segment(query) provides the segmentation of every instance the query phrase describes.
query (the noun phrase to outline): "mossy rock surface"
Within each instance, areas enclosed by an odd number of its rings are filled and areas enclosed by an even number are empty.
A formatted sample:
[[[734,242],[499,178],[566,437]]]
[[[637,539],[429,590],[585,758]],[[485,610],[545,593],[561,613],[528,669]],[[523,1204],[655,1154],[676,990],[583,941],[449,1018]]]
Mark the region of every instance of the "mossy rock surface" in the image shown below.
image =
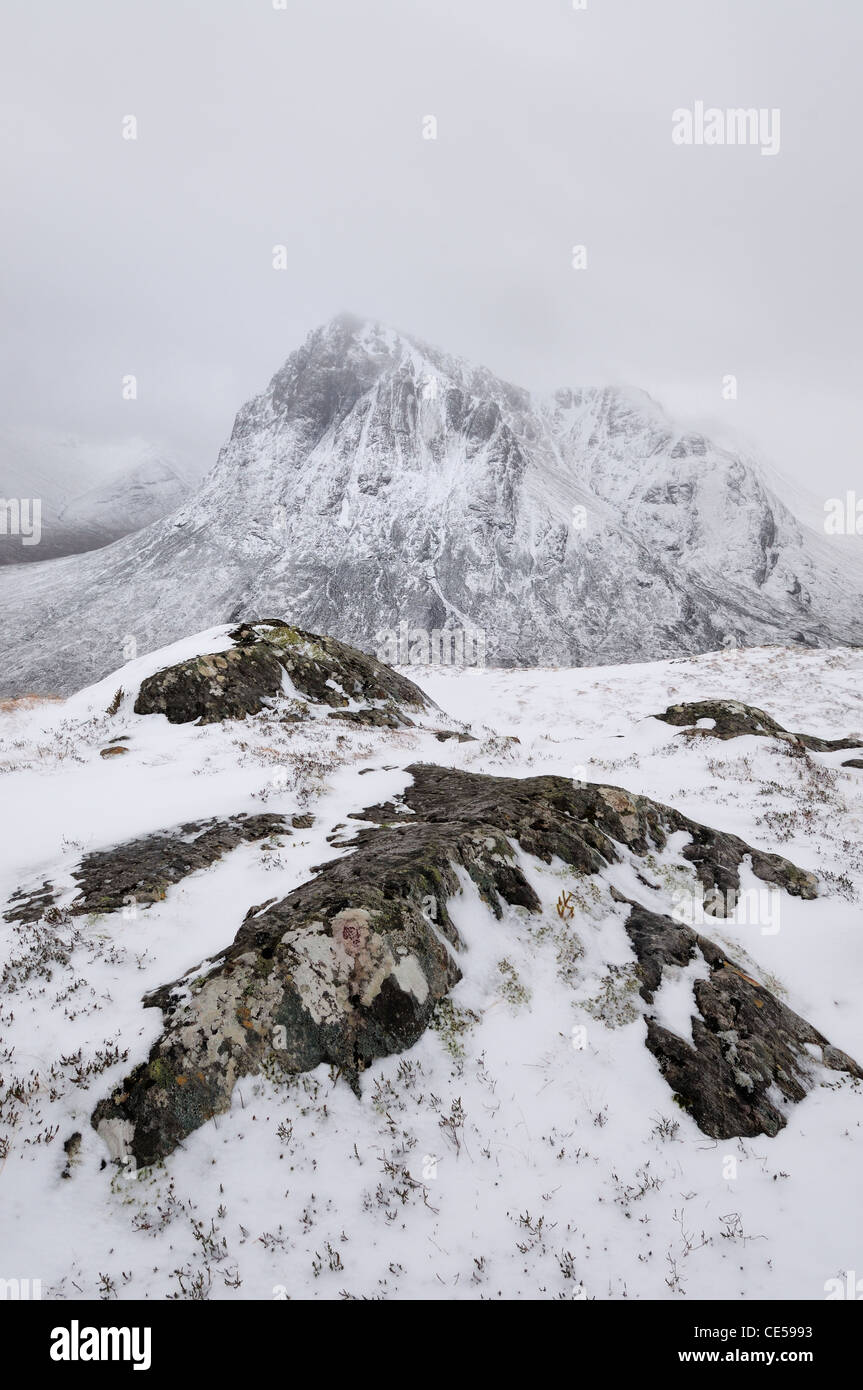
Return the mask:
[[[142,681],[134,708],[136,714],[163,714],[171,723],[213,723],[228,719],[242,719],[272,706],[286,692],[287,680],[311,705],[324,706],[348,721],[386,727],[410,727],[413,722],[406,710],[420,711],[434,707],[418,686],[371,656],[333,638],[311,634],[274,618],[241,624],[229,634],[234,645],[222,652],[201,655],[161,670]],[[285,719],[298,720],[310,716],[310,711],[291,707],[285,709]]]

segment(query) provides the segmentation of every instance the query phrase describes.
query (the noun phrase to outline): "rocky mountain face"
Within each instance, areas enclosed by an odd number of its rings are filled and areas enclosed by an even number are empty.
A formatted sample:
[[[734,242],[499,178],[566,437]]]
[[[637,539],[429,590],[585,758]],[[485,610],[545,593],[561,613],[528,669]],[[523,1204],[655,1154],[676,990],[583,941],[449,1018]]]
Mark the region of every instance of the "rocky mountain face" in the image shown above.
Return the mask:
[[[801,525],[768,486],[755,465],[695,434],[680,434],[647,395],[614,389],[566,390],[540,397],[380,325],[342,316],[310,335],[259,396],[243,406],[215,468],[173,515],[99,553],[0,574],[0,606],[7,651],[0,692],[68,691],[114,668],[132,637],[139,651],[151,650],[193,629],[265,611],[404,662],[410,650],[393,651],[392,634],[446,629],[482,633],[485,659],[494,664],[588,665],[646,660],[719,648],[779,642],[815,646],[863,642],[863,569],[837,555],[827,539]]]

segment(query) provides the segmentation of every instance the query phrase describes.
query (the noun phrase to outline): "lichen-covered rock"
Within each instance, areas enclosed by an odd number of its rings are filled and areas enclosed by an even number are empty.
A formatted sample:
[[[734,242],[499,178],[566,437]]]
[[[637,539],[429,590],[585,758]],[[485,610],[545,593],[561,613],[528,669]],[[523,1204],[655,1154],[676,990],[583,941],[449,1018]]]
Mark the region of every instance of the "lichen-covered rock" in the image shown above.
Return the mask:
[[[164,714],[171,723],[180,724],[199,720],[202,725],[232,718],[240,719],[261,710],[283,692],[284,674],[282,666],[266,644],[252,647],[232,648],[223,652],[198,656],[158,672],[143,681],[134,706],[135,714]]]
[[[385,806],[364,811],[361,818],[388,821],[400,819],[491,824],[517,839],[524,850],[549,863],[554,854],[581,872],[595,873],[619,858],[619,843],[638,855],[664,848],[669,834],[682,830],[690,837],[680,853],[691,862],[705,890],[714,891],[731,903],[740,889],[739,867],[747,856],[757,877],[805,900],[817,896],[817,878],[781,856],[756,849],[738,837],[695,822],[675,809],[616,787],[598,784],[576,786],[568,779],[552,776],[519,779],[481,775],[430,765],[414,765],[409,768],[414,780],[403,796],[403,809]]]
[[[802,897],[815,896],[815,879],[778,856],[760,854],[735,837],[700,826],[668,807],[611,786],[576,787],[563,777],[499,778],[428,765],[411,766],[412,783],[398,800],[363,810],[351,854],[313,870],[316,876],[281,900],[251,907],[232,944],[196,979],[183,978],[154,992],[145,1002],[164,1010],[164,1030],[148,1057],[94,1112],[93,1123],[118,1156],[132,1155],[143,1166],[165,1156],[191,1131],[229,1106],[234,1085],[244,1075],[274,1068],[293,1074],[330,1062],[359,1094],[361,1074],[373,1059],[412,1047],[428,1025],[438,1003],[461,977],[458,936],[446,904],[459,889],[458,870],[466,871],[497,918],[504,901],[537,913],[542,904],[518,864],[512,842],[548,863],[556,856],[582,874],[597,874],[629,853],[640,856],[663,848],[670,833],[685,830],[691,838],[685,850],[705,884],[739,888],[739,865],[748,854],[755,873]],[[674,948],[683,962],[688,937],[676,935]]]
[[[658,915],[633,902],[626,928],[638,958],[643,998],[651,1005],[668,966],[684,967],[700,955],[709,967],[709,977],[693,980],[692,1042],[670,1031],[648,1013],[646,1043],[678,1100],[705,1133],[717,1139],[777,1133],[787,1122],[779,1101],[800,1102],[814,1083],[814,1062],[863,1080],[863,1072],[851,1058],[831,1046],[826,1038],[738,966],[715,943],[670,917]]]
[[[671,705],[655,718],[672,725],[685,728],[689,735],[710,737],[726,740],[746,735],[772,737],[798,744],[808,751],[819,752],[839,751],[863,746],[863,739],[856,737],[829,740],[806,734],[789,732],[763,710],[740,702],[722,699],[715,699]],[[713,720],[713,727],[697,728],[700,720]]]
[[[131,900],[143,905],[164,899],[168,888],[194,872],[208,867],[241,843],[265,839],[269,836],[293,834],[282,816],[271,814],[252,816],[241,814],[222,820],[215,819],[184,824],[171,830],[154,833],[105,850],[87,853],[72,874],[80,893],[65,910],[70,916],[119,910]],[[59,895],[53,885],[47,882],[29,894],[19,890],[10,897],[11,908],[4,914],[5,920],[23,922],[40,920],[55,906]]]
[[[234,645],[222,652],[197,656],[157,672],[142,682],[134,707],[136,714],[164,714],[171,723],[211,723],[256,714],[290,691],[316,705],[323,705],[347,720],[386,727],[412,726],[406,707],[418,711],[433,707],[418,686],[369,655],[329,637],[310,634],[280,620],[266,619],[240,625],[229,634]],[[299,720],[309,715],[296,698],[283,712],[284,719]]]

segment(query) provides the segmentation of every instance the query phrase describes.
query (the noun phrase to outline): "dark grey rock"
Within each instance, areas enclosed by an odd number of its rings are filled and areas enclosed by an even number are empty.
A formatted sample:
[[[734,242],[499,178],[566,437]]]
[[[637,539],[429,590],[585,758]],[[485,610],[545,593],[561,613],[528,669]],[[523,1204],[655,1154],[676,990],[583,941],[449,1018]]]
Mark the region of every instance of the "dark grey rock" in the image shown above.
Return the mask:
[[[808,751],[824,752],[863,747],[863,738],[851,737],[830,740],[802,733],[794,733],[785,729],[763,710],[740,702],[722,699],[715,699],[673,705],[654,717],[664,722],[686,729],[688,735],[727,740],[746,735],[772,737],[795,743]],[[713,728],[697,728],[697,723],[703,719],[715,720]]]
[[[690,855],[703,882],[739,887],[738,865],[749,854],[755,873],[801,897],[815,896],[815,878],[778,856],[760,854],[737,838],[698,825],[670,808],[611,786],[577,787],[559,776],[518,779],[490,777],[427,765],[411,766],[413,781],[399,800],[363,810],[350,855],[311,870],[316,876],[280,901],[251,907],[233,942],[199,978],[166,985],[144,1001],[163,1010],[164,1030],[148,1057],[94,1112],[92,1122],[118,1156],[131,1154],[144,1166],[166,1155],[193,1129],[228,1107],[234,1086],[241,1076],[274,1068],[291,1074],[330,1062],[359,1095],[361,1074],[374,1058],[410,1048],[428,1025],[439,1002],[461,977],[458,936],[446,904],[460,886],[456,870],[465,869],[496,917],[504,902],[538,912],[540,900],[517,864],[511,842],[548,863],[556,856],[583,874],[596,874],[629,852],[639,856],[665,845],[668,834],[685,829],[692,838]],[[695,938],[670,920],[658,918],[640,947],[646,983],[655,988],[667,959],[685,963]],[[675,1073],[675,1088],[683,1095],[690,1083]]]
[[[64,912],[68,916],[120,910],[131,898],[142,904],[163,900],[169,887],[196,871],[208,867],[241,843],[292,833],[281,815],[264,814],[255,816],[239,815],[227,819],[188,823],[169,831],[159,832],[124,843],[106,850],[86,854],[73,874],[80,891],[78,896]],[[20,889],[8,899],[12,907],[3,914],[6,921],[28,922],[43,919],[56,906],[57,892],[47,881],[40,889],[27,895]]]
[[[808,1046],[820,1049],[822,1064],[861,1080],[863,1072],[851,1058],[831,1046],[826,1038],[738,966],[720,947],[685,925],[634,904],[626,928],[638,958],[643,997],[650,1005],[668,966],[685,966],[700,952],[710,969],[709,978],[694,981],[691,1043],[668,1030],[648,1013],[646,1043],[677,1099],[706,1134],[718,1139],[776,1133],[788,1122],[776,1098],[798,1103],[814,1085],[814,1064]]]
[[[413,726],[403,706],[419,711],[433,706],[416,685],[368,655],[334,639],[305,632],[279,620],[266,619],[243,624],[230,633],[234,645],[223,652],[202,655],[161,670],[143,681],[134,707],[136,714],[164,714],[172,724],[199,721],[202,725],[228,719],[242,719],[271,705],[283,692],[285,675],[309,702],[331,707],[333,716],[359,723],[395,728]],[[297,720],[304,718],[303,710],[285,709],[283,718]],[[351,701],[371,703],[361,710],[347,709]]]

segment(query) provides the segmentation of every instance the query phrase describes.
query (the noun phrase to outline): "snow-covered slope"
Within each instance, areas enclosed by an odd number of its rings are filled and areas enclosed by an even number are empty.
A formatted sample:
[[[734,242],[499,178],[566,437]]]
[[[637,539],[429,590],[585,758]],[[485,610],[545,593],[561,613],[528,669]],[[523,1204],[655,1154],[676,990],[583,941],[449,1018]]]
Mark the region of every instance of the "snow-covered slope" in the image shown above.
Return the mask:
[[[189,492],[188,484],[181,478],[173,465],[159,456],[145,459],[120,477],[95,487],[76,497],[63,507],[58,518],[62,529],[81,533],[88,532],[104,545],[122,536],[142,529],[161,517],[175,510]]]
[[[95,1108],[147,1057],[162,1028],[162,1010],[143,998],[179,976],[192,986],[244,924],[330,866],[349,863],[350,815],[409,792],[416,763],[513,779],[551,774],[579,783],[613,782],[784,856],[819,876],[818,898],[759,898],[765,884],[742,870],[751,910],[703,929],[742,967],[751,990],[768,990],[850,1054],[862,1058],[860,911],[863,771],[841,766],[848,753],[806,754],[775,738],[694,739],[652,717],[670,704],[718,696],[759,705],[786,727],[837,738],[863,726],[860,652],[762,649],[596,671],[421,671],[418,682],[442,709],[399,729],[351,725],[315,708],[303,723],[286,722],[287,701],[246,720],[194,726],[134,712],[135,693],[164,666],[229,652],[233,638],[220,628],[133,663],[70,700],[0,713],[0,767],[9,817],[0,872],[0,908],[13,907],[14,890],[61,889],[60,909],[23,924],[0,920],[0,1013],[4,1052],[0,1092],[1,1241],[7,1273],[41,1277],[43,1297],[320,1298],[824,1298],[826,1283],[859,1266],[861,1088],[845,1073],[815,1069],[815,1089],[784,1111],[785,1125],[775,1136],[711,1140],[679,1105],[644,1043],[648,1014],[685,1042],[697,1020],[690,992],[704,965],[670,969],[650,1008],[640,1000],[623,910],[606,896],[612,886],[650,907],[693,878],[673,838],[663,850],[614,863],[592,878],[518,850],[516,862],[539,898],[539,911],[506,905],[497,919],[466,873],[449,902],[461,975],[434,1024],[406,1051],[374,1061],[363,1074],[360,1099],[326,1064],[295,1076],[244,1076],[228,1110],[198,1127],[156,1167],[114,1164],[90,1121]],[[64,918],[76,863],[122,842],[180,824],[190,843],[193,821],[282,817],[287,830],[241,840],[206,868],[183,861],[168,889]],[[459,718],[472,720],[475,741],[437,738]],[[562,894],[571,895],[572,919],[555,911]]]
[[[41,511],[41,536],[38,545],[23,545],[20,535],[11,534],[8,524],[0,535],[0,566],[37,562],[97,549],[145,527],[176,509],[189,493],[191,487],[177,466],[144,439],[130,439],[115,445],[92,445],[74,437],[6,432],[0,439],[0,498],[39,499]]]
[[[387,328],[344,316],[311,334],[260,394],[239,411],[230,440],[199,490],[168,518],[100,553],[0,575],[0,607],[5,653],[0,691],[68,691],[116,666],[126,635],[147,651],[195,627],[269,612],[372,650],[402,622],[426,632],[445,626],[485,631],[488,660],[501,665],[616,663],[770,641],[815,645],[863,642],[863,568],[800,524],[763,481],[756,466],[694,434],[679,434],[648,396],[616,390],[563,391],[542,399]]]

